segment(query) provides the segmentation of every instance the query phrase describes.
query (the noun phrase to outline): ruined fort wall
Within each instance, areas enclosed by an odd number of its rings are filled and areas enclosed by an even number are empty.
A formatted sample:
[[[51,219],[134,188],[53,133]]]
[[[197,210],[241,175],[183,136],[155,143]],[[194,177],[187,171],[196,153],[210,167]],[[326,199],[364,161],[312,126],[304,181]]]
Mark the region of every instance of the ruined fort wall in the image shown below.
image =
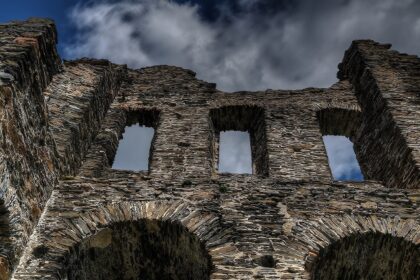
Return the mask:
[[[102,119],[121,82],[125,68],[101,61],[85,60],[76,65],[69,63],[63,64],[56,51],[57,35],[53,21],[39,19],[34,19],[24,22],[16,22],[0,26],[0,50],[1,134],[2,143],[1,150],[1,232],[0,265],[1,279],[9,275],[39,218],[54,187],[61,177],[75,174],[88,147],[99,128]]]
[[[57,156],[53,140],[48,130],[48,111],[44,100],[43,91],[50,82],[55,74],[63,68],[55,47],[57,35],[54,25],[51,21],[35,19],[24,22],[16,22],[0,26],[0,83],[1,121],[0,138],[2,143],[0,148],[1,166],[0,192],[1,196],[0,270],[3,276],[12,268],[34,228],[50,195],[54,185],[58,183]]]
[[[217,90],[215,85],[196,79],[193,71],[171,66],[156,66],[133,70],[104,61],[85,59],[61,63],[54,48],[57,39],[51,21],[36,20],[0,26],[1,36],[0,55],[6,57],[12,49],[9,65],[25,67],[21,72],[0,68],[2,75],[2,151],[2,219],[12,230],[2,225],[0,235],[5,240],[0,246],[3,262],[0,268],[0,279],[7,279],[14,268],[13,279],[65,279],[74,275],[91,275],[119,253],[129,264],[140,256],[135,250],[118,250],[118,244],[137,246],[136,240],[120,239],[138,222],[159,235],[163,233],[155,220],[164,221],[169,228],[172,223],[183,241],[197,238],[211,257],[210,279],[309,279],[319,267],[337,259],[336,264],[357,263],[358,243],[368,242],[379,255],[383,253],[375,236],[366,233],[376,232],[391,250],[403,244],[408,248],[405,256],[411,260],[417,258],[420,239],[419,191],[418,100],[418,58],[399,54],[371,41],[355,41],[346,54],[339,72],[340,81],[328,89],[280,90],[228,93]],[[137,172],[111,169],[119,141],[126,125],[138,121],[156,128],[147,171]],[[226,129],[247,130],[251,135],[254,174],[222,174],[217,171],[219,132]],[[332,179],[322,137],[329,134],[346,135],[354,141],[357,156],[367,181],[362,182],[337,182]],[[21,27],[41,30],[37,38],[47,46],[37,60],[35,45],[26,39],[12,44]],[[179,248],[166,241],[161,250],[173,251],[180,257]],[[373,273],[383,273],[379,258],[373,266]],[[200,251],[184,253],[199,258],[206,256]],[[395,264],[386,273],[396,275],[400,272]],[[350,251],[327,249],[340,248],[341,241]],[[207,263],[207,259],[199,259],[197,263]],[[16,267],[16,260],[25,249]],[[327,273],[338,273],[333,268]]]
[[[418,188],[420,183],[420,152],[419,139],[420,121],[419,98],[420,86],[419,79],[420,59],[415,56],[404,54],[389,50],[390,45],[383,45],[367,40],[354,42],[346,52],[338,74],[339,79],[349,79],[354,87],[354,91],[362,107],[363,122],[358,135],[361,148],[360,153],[362,167],[368,176],[382,181],[387,187],[400,188]]]
[[[297,91],[279,91],[224,93],[216,90],[213,85],[197,80],[190,71],[171,66],[159,66],[135,70],[130,70],[110,108],[77,176],[64,179],[54,193],[47,212],[35,232],[15,275],[15,279],[30,279],[34,277],[55,278],[57,274],[64,278],[68,275],[61,258],[74,259],[82,246],[98,250],[98,245],[89,245],[83,240],[95,240],[97,234],[117,223],[153,219],[181,223],[204,242],[214,265],[210,279],[271,279],[286,278],[307,279],[319,264],[317,256],[323,249],[347,236],[363,239],[362,232],[378,232],[405,240],[411,244],[418,244],[419,228],[418,189],[387,188],[378,180],[359,182],[332,182],[322,141],[322,134],[341,134],[356,139],[362,122],[362,111],[349,81],[342,81],[328,89],[309,89]],[[236,175],[218,173],[215,169],[215,153],[213,149],[218,130],[231,128],[244,129],[251,124],[241,107],[251,111],[262,107],[267,148],[268,174]],[[149,171],[136,172],[110,169],[125,125],[130,124],[137,114],[137,119],[155,127],[156,133],[152,148]],[[73,267],[75,273],[93,273],[94,268]],[[124,250],[124,258],[137,259],[136,255]],[[352,244],[347,246],[357,252],[357,241],[346,241]],[[400,239],[391,239],[389,246],[399,246]],[[373,273],[381,273],[380,267],[373,266]],[[100,251],[112,258],[112,252]],[[416,258],[416,249],[409,258]],[[344,257],[338,262],[348,262]]]

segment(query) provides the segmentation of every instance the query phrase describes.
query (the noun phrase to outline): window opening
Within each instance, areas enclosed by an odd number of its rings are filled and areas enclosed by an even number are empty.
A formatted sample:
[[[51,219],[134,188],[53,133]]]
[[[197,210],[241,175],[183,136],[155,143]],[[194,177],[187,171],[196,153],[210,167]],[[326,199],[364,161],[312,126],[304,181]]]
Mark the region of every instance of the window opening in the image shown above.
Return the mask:
[[[154,140],[159,118],[159,112],[154,109],[142,109],[138,111],[129,111],[126,115],[126,126],[121,136],[115,156],[112,163],[112,169],[120,170],[141,171],[149,171],[153,152]]]
[[[328,160],[332,175],[335,180],[346,181],[363,181],[364,179],[363,175],[361,171],[360,166],[357,160],[353,145],[349,138],[343,136],[331,135],[323,136],[323,141],[327,152]]]
[[[219,172],[239,173],[252,174],[252,163],[251,152],[250,137],[248,132],[236,131],[222,131],[220,134],[219,166]]]
[[[266,130],[264,109],[257,106],[240,105],[242,106],[228,106],[212,109],[210,110],[211,144],[212,164],[214,173],[220,173],[227,172],[232,173],[253,174],[264,177],[268,176],[268,160]]]
[[[137,123],[133,125],[126,127],[121,140],[119,142],[118,148],[116,154],[112,167],[112,169],[127,170],[137,171],[148,170],[149,161],[149,157],[151,145],[154,134],[154,129]]]
[[[324,109],[316,113],[319,123],[331,173],[334,180],[345,181],[363,181],[365,176],[362,169],[365,166],[359,162],[360,158],[358,153],[360,150],[360,142],[358,142],[358,131],[361,124],[361,113],[355,110],[341,109]]]

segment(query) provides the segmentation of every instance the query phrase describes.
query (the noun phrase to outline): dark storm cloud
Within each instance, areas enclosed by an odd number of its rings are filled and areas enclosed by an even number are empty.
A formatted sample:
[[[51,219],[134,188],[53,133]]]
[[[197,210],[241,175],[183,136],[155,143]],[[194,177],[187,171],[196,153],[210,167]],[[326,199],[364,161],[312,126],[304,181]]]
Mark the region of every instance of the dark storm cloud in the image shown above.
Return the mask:
[[[284,12],[295,6],[296,1],[288,0],[273,0],[253,1],[233,0],[229,1],[223,0],[178,0],[176,3],[197,5],[198,9],[198,13],[203,20],[213,22],[220,21],[226,24],[232,23],[236,17],[239,17],[248,14],[260,15],[267,16],[279,13],[280,12]]]
[[[337,65],[353,39],[369,38],[385,43],[392,43],[395,49],[409,53],[420,54],[420,0],[349,0],[345,1],[333,0],[304,1],[268,0],[233,0],[227,1],[213,0],[170,1],[156,0],[128,1],[94,1],[87,5],[78,6],[70,16],[79,32],[75,43],[66,47],[65,57],[79,57],[86,56],[110,59],[114,62],[127,64],[131,67],[136,68],[159,64],[172,64],[191,69],[197,72],[199,78],[218,83],[218,88],[229,91],[275,88],[292,89],[308,87],[328,87],[336,81]]]
[[[108,58],[118,63],[126,63],[133,67],[141,67],[154,64],[174,64],[195,70],[200,78],[217,82],[220,88],[230,91],[246,89],[285,88],[299,88],[311,86],[326,87],[335,82],[336,67],[353,39],[370,38],[383,42],[393,43],[395,48],[409,53],[418,53],[420,49],[420,1],[408,0],[391,1],[387,0],[319,1],[244,0],[226,1],[146,1],[99,1],[77,7],[71,16],[77,28],[81,31],[76,43],[66,49],[66,57],[92,56]]]

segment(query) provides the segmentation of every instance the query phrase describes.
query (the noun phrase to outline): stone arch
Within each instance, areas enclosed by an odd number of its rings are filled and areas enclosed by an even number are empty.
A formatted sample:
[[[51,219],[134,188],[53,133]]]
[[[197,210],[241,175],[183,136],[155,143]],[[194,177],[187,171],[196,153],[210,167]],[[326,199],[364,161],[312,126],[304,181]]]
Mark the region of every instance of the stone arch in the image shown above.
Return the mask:
[[[401,237],[395,237],[388,233],[386,234],[369,231],[371,232],[353,234],[345,237],[332,243],[328,246],[320,250],[313,264],[310,273],[313,280],[332,279],[341,279],[345,280],[362,279],[380,280],[387,279],[414,279],[420,274],[420,248],[414,244]]]
[[[102,247],[109,243],[109,231],[113,232],[118,236],[129,235],[131,231],[139,232],[143,228],[159,228],[165,231],[178,231],[177,238],[197,249],[191,258],[201,256],[210,257],[212,264],[212,271],[217,271],[218,267],[222,266],[223,259],[228,258],[237,253],[238,251],[231,238],[231,228],[224,226],[219,216],[181,200],[170,200],[166,201],[124,202],[102,204],[90,210],[67,214],[72,217],[63,217],[53,225],[54,229],[61,229],[47,238],[41,233],[37,233],[35,237],[36,242],[30,245],[32,258],[31,263],[26,265],[26,269],[30,269],[32,279],[38,279],[36,275],[42,275],[43,279],[66,279],[86,279],[69,276],[66,266],[79,264],[73,260],[84,250],[83,254],[89,254],[89,250],[85,250],[93,242],[96,247]],[[161,241],[169,243],[173,241],[169,239],[161,239]],[[191,263],[192,259],[188,259],[185,263]],[[201,261],[202,268],[206,261]],[[174,279],[191,279],[179,277]],[[159,279],[171,279],[173,278],[155,278]],[[48,225],[44,230],[48,231]],[[26,277],[27,273],[22,272]]]
[[[418,264],[420,237],[420,225],[414,219],[384,218],[375,216],[345,215],[333,215],[319,218],[315,220],[304,221],[296,220],[293,229],[293,236],[285,246],[295,248],[290,256],[291,261],[289,269],[293,269],[302,272],[302,278],[307,279],[357,279],[357,270],[352,274],[347,273],[347,278],[343,274],[339,277],[323,278],[323,274],[316,273],[317,269],[321,269],[325,266],[336,266],[328,269],[330,273],[345,273],[345,267],[340,266],[340,262],[349,264],[358,265],[355,260],[351,260],[352,254],[368,254],[366,261],[376,262],[375,257],[381,255],[382,260],[387,260],[387,256],[403,245],[405,253],[400,256],[408,259],[403,261],[397,260],[395,265],[407,262],[415,265],[404,267],[393,267],[390,272],[405,273],[419,272]],[[387,271],[389,278],[384,279],[403,279],[391,274]],[[373,266],[381,263],[372,263]],[[369,251],[363,251],[368,247]]]
[[[212,269],[211,258],[203,243],[199,240],[197,236],[191,233],[179,222],[145,219],[135,221],[114,223],[71,248],[70,253],[66,259],[65,269],[61,271],[64,279],[116,279],[177,279],[182,280],[209,279]]]

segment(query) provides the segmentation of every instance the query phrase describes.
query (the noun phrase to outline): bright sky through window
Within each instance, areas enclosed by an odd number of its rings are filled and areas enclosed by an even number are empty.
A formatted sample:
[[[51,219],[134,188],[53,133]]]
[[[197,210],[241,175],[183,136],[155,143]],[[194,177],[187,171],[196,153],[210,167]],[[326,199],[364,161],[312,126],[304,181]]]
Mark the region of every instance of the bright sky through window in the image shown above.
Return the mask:
[[[112,168],[115,169],[128,170],[139,171],[144,170],[148,170],[148,162],[151,144],[154,133],[154,129],[150,127],[140,126],[139,123],[131,126],[127,126],[123,134],[123,138],[120,140],[119,144]]]

